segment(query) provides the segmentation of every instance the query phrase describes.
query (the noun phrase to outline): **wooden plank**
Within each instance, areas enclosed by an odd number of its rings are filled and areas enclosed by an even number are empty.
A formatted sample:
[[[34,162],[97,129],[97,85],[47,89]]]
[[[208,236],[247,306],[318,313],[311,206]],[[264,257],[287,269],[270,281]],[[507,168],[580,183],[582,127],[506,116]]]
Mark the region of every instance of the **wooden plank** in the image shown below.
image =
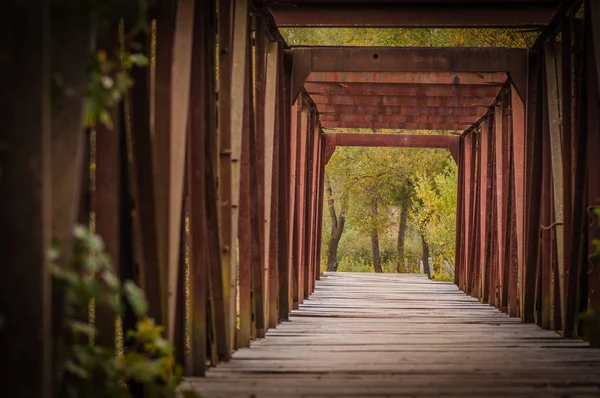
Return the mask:
[[[553,180],[554,218],[553,222],[556,226],[554,227],[556,243],[558,270],[558,283],[560,291],[560,309],[564,308],[565,302],[565,293],[564,284],[565,278],[564,247],[564,197],[563,174],[562,121],[561,94],[560,80],[561,78],[561,71],[558,45],[553,42],[547,42],[545,46],[545,60],[547,84],[547,92],[551,155],[551,167]]]
[[[419,275],[355,273],[326,273],[306,305],[293,312],[290,322],[283,323],[252,347],[238,351],[231,361],[209,371],[205,379],[190,379],[184,383],[207,397],[228,397],[251,395],[271,397],[294,396],[340,397],[345,396],[481,396],[501,397],[506,396],[532,397],[597,396],[596,380],[600,375],[600,353],[590,349],[587,343],[572,339],[564,339],[552,332],[527,325],[467,296],[450,283],[433,282]]]
[[[0,181],[0,196],[4,204],[0,208],[0,220],[4,233],[0,245],[4,281],[0,290],[0,305],[3,319],[0,370],[5,377],[0,389],[1,396],[51,397],[53,389],[52,346],[55,342],[52,338],[51,270],[48,258],[48,249],[51,244],[51,209],[50,202],[52,182],[51,167],[51,93],[49,0],[3,3],[1,21],[8,34],[0,35],[0,44],[5,54],[12,54],[0,60],[0,86],[4,94],[0,100],[0,114],[2,118],[2,148],[0,152],[0,166],[2,170]]]
[[[333,139],[336,146],[357,146],[380,147],[399,147],[422,148],[442,148],[449,149],[460,139],[456,136],[440,135],[394,134],[381,134],[376,133],[360,134],[328,133],[325,135],[326,139]]]

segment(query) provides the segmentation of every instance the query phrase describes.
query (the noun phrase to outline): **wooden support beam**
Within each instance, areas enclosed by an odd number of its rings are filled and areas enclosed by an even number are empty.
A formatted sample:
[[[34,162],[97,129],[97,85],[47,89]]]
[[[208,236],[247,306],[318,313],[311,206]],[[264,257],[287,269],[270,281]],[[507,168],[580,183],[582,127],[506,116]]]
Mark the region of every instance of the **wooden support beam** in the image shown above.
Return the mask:
[[[345,72],[311,72],[306,82],[325,83],[359,83],[400,84],[436,84],[459,85],[480,85],[501,86],[505,84],[507,77],[505,72],[493,72],[481,73],[471,72],[467,73],[455,72],[412,72],[408,71],[402,72],[356,72],[349,71]]]
[[[476,117],[471,118],[462,116],[434,115],[383,115],[361,114],[338,114],[334,115],[326,114],[321,114],[320,119],[323,124],[337,122],[364,123],[378,123],[382,124],[389,123],[420,123],[432,125],[437,123],[444,124],[459,124],[465,126],[469,126],[475,123],[480,118]]]
[[[494,108],[495,138],[495,168],[494,172],[497,177],[496,192],[496,200],[497,234],[495,238],[497,240],[498,254],[498,279],[500,292],[499,301],[495,304],[502,310],[506,309],[506,298],[504,293],[507,288],[508,279],[504,276],[507,268],[506,257],[506,229],[507,215],[506,211],[507,205],[507,190],[508,174],[507,166],[508,149],[506,145],[504,111],[505,107],[501,105]]]
[[[461,271],[459,288],[464,291],[466,291],[467,282],[466,275],[467,269],[469,262],[469,254],[471,245],[472,237],[470,218],[473,211],[471,197],[473,193],[472,189],[473,170],[475,165],[473,159],[474,136],[471,134],[465,138],[465,144],[464,177],[463,189],[464,213],[462,213],[462,233],[461,242],[463,246],[461,256]]]
[[[523,288],[521,316],[524,322],[534,322],[537,318],[537,311],[535,307],[537,287],[537,263],[540,228],[540,213],[539,206],[541,198],[541,143],[542,103],[543,61],[538,53],[530,56],[529,90],[527,98],[528,104],[527,108],[526,149],[525,204],[525,240],[524,255]]]
[[[250,80],[247,69],[248,56],[250,41],[249,37],[248,10],[248,4],[247,0],[234,1],[234,13],[232,29],[234,35],[232,41],[233,48],[231,58],[231,80],[229,109],[230,129],[229,146],[220,147],[222,157],[229,150],[231,184],[228,208],[230,212],[229,236],[225,237],[229,252],[229,281],[231,292],[231,301],[229,301],[229,337],[232,341],[232,346],[235,346],[237,317],[236,293],[237,289],[238,253],[238,233],[240,190],[240,171],[242,140],[244,128],[244,106],[247,100],[245,93],[247,80]]]
[[[522,317],[523,311],[524,267],[525,261],[525,221],[526,217],[525,210],[525,195],[526,179],[525,156],[526,141],[525,110],[524,104],[513,85],[511,88],[512,144],[515,184],[514,199],[516,222],[517,255],[518,267],[518,281],[520,289],[518,293],[520,306],[519,313]]]
[[[564,283],[565,279],[564,246],[564,212],[563,157],[561,93],[561,80],[560,50],[555,42],[551,41],[545,43],[545,58],[548,110],[550,138],[553,197],[554,201],[554,213],[555,233],[558,269],[558,281],[560,292],[560,298],[561,310],[565,306],[565,294]]]
[[[324,129],[340,128],[347,129],[376,129],[399,130],[436,130],[461,132],[469,128],[474,122],[454,123],[430,123],[408,122],[399,123],[385,122],[348,122],[350,121],[338,122],[324,121],[320,123]]]
[[[341,94],[313,95],[312,99],[321,111],[322,105],[337,106],[351,105],[363,107],[370,106],[399,107],[410,107],[427,108],[432,107],[436,108],[441,107],[464,108],[483,107],[488,108],[492,103],[497,94],[494,90],[493,95],[478,96],[473,93],[467,93],[463,96],[458,95],[446,96],[432,96],[426,95],[422,96],[408,95],[353,95]]]
[[[252,190],[253,200],[253,228],[257,228],[253,234],[253,288],[255,300],[255,315],[256,337],[261,338],[265,336],[267,318],[268,282],[265,269],[266,260],[265,245],[265,163],[265,146],[264,142],[265,132],[266,71],[266,55],[268,39],[266,32],[266,21],[263,15],[255,13],[255,67],[255,97],[256,102],[255,117],[255,127],[251,142],[251,146],[253,165],[251,172],[251,178],[253,178]]]
[[[277,302],[270,296],[277,290],[273,288],[272,284],[276,279],[276,269],[270,269],[273,264],[270,248],[270,242],[272,237],[271,230],[272,224],[271,220],[272,214],[273,180],[274,161],[276,145],[276,129],[277,99],[278,81],[280,77],[278,65],[279,53],[279,42],[268,41],[266,52],[266,81],[265,96],[264,119],[264,185],[265,189],[264,210],[264,246],[265,276],[266,288],[265,301],[267,308],[265,321],[271,326],[271,316],[272,304]]]
[[[292,89],[293,99],[297,96],[311,72],[493,72],[506,72],[517,89],[520,96],[525,99],[527,70],[527,49],[491,48],[466,48],[372,47],[296,47],[291,50],[294,58],[294,67]]]
[[[463,264],[462,260],[463,256],[464,239],[463,235],[464,231],[463,224],[464,210],[463,212],[464,200],[464,171],[465,167],[464,163],[465,153],[464,136],[458,136],[458,154],[457,165],[458,173],[457,192],[456,215],[456,224],[455,243],[456,247],[455,252],[455,268],[454,283],[460,287],[461,281],[460,277]]]
[[[269,275],[268,328],[276,328],[279,317],[279,296],[280,292],[279,285],[280,260],[279,255],[279,230],[280,190],[282,187],[279,180],[280,176],[280,156],[281,148],[280,143],[281,133],[281,126],[280,122],[281,116],[280,110],[282,98],[281,97],[281,80],[282,76],[280,66],[280,50],[278,42],[273,42],[277,45],[274,48],[275,54],[268,54],[268,56],[273,55],[275,72],[273,76],[276,80],[274,83],[275,87],[273,113],[272,117],[274,126],[272,136],[272,146],[270,184],[269,190],[271,199],[268,211],[270,212],[269,221],[269,248],[268,246]]]
[[[459,4],[396,3],[378,4],[346,4],[343,8],[327,3],[296,4],[293,8],[285,4],[269,6],[278,27],[414,27],[436,27],[440,28],[457,27],[534,27],[545,26],[552,18],[558,6],[556,2],[538,2],[534,4],[504,4],[484,2],[479,3]]]
[[[297,231],[297,251],[298,255],[296,267],[298,274],[298,304],[302,303],[304,299],[304,280],[305,276],[304,269],[304,264],[305,258],[304,254],[305,244],[304,240],[305,232],[305,226],[306,194],[307,156],[308,136],[310,117],[310,109],[307,103],[302,102],[299,136],[300,136],[298,163],[298,196],[296,201],[298,204],[297,221],[296,219]]]
[[[225,330],[221,331],[226,341],[225,351],[218,354],[222,360],[228,360],[234,348],[235,316],[235,285],[232,289],[232,281],[236,276],[232,272],[232,264],[236,255],[232,250],[232,235],[233,220],[232,201],[233,175],[232,148],[233,144],[232,133],[232,80],[233,54],[235,50],[233,46],[233,11],[234,5],[232,0],[219,0],[218,7],[219,22],[218,26],[219,38],[219,58],[218,62],[219,68],[218,111],[219,163],[218,170],[219,174],[218,181],[219,192],[218,197],[219,224],[221,251],[221,265],[225,312]]]
[[[211,272],[211,261],[208,217],[207,172],[210,168],[206,154],[208,147],[208,136],[216,136],[216,122],[215,118],[216,104],[214,95],[215,83],[213,72],[215,68],[215,50],[216,43],[215,26],[216,12],[214,2],[204,2],[198,4],[195,10],[193,46],[192,53],[192,69],[196,72],[191,75],[190,100],[190,134],[188,138],[188,153],[189,161],[188,184],[190,201],[189,216],[189,250],[191,318],[191,327],[190,331],[191,349],[188,366],[190,376],[201,376],[205,374],[206,362],[210,355],[207,351],[210,313],[219,312],[217,317],[222,328],[223,317],[222,286],[220,278],[217,284],[212,286],[212,290],[218,290],[221,294],[211,294],[211,286],[214,279],[210,278]],[[219,341],[224,336],[213,336]],[[211,310],[207,311],[210,304]]]
[[[291,82],[291,57],[283,53],[283,47],[280,47],[279,59],[281,76],[279,93],[280,97],[279,105],[279,172],[278,191],[279,195],[278,238],[279,278],[279,303],[278,322],[288,320],[293,305],[292,294],[292,274],[291,245],[289,240],[290,226],[289,218],[291,179],[290,163],[291,151],[291,109],[292,109],[290,92]]]
[[[52,311],[51,282],[51,269],[48,258],[48,250],[51,246],[51,205],[49,199],[52,195],[51,154],[51,86],[49,12],[49,0],[32,0],[19,2],[10,2],[3,6],[2,24],[11,34],[0,35],[0,45],[9,57],[2,57],[0,85],[4,94],[0,99],[0,114],[2,118],[2,148],[0,152],[0,194],[3,204],[0,208],[0,221],[5,235],[0,241],[0,255],[2,259],[3,282],[0,291],[0,305],[3,319],[0,368],[3,378],[0,388],[0,395],[49,398],[53,396],[53,378],[56,373],[52,368],[52,345],[57,342],[52,337]]]
[[[488,297],[489,293],[490,261],[490,247],[492,215],[491,209],[492,201],[492,183],[494,176],[491,157],[492,153],[492,144],[491,127],[489,119],[482,124],[480,133],[481,165],[480,203],[480,236],[479,241],[480,247],[479,251],[480,255],[479,259],[480,269],[480,285],[479,297],[486,301]]]
[[[152,92],[151,101],[151,116],[154,120],[150,124],[152,129],[151,133],[154,138],[153,147],[155,161],[153,165],[154,178],[155,182],[154,187],[158,257],[160,278],[160,288],[161,316],[158,320],[167,327],[168,319],[168,267],[169,217],[168,213],[169,201],[170,172],[171,164],[170,160],[171,144],[170,136],[171,120],[171,109],[173,54],[176,4],[175,0],[159,2],[155,8],[156,22],[156,61],[154,73],[154,83],[151,87]]]
[[[373,105],[339,105],[317,104],[319,115],[365,115],[426,116],[461,116],[461,117],[477,119],[485,114],[489,108],[485,106],[466,106],[462,107],[448,106],[395,106]]]
[[[326,95],[355,95],[359,96],[366,95],[424,96],[443,97],[472,97],[476,98],[487,97],[495,97],[500,90],[500,86],[478,85],[455,85],[433,84],[410,84],[394,83],[386,84],[364,83],[321,83],[307,82],[305,85],[308,94],[314,97]]]
[[[244,75],[243,111],[243,121],[241,139],[239,177],[239,190],[238,241],[239,258],[238,263],[238,276],[239,328],[237,338],[237,347],[249,347],[252,337],[252,230],[251,207],[251,169],[250,137],[254,134],[253,130],[254,126],[253,109],[252,73],[250,32],[247,32],[246,38],[244,71],[236,71]],[[250,29],[250,24],[246,23],[246,29]]]
[[[298,176],[297,162],[298,156],[299,128],[300,106],[299,101],[296,101],[291,108],[290,123],[290,134],[289,132],[290,141],[289,145],[290,147],[289,168],[289,187],[288,244],[290,267],[290,288],[291,298],[289,311],[294,308],[294,303],[297,303],[298,294],[296,261],[298,254],[296,250],[296,244],[297,238],[295,221],[298,204],[296,200],[297,196]]]
[[[358,134],[336,133],[328,133],[324,135],[326,140],[329,145],[340,146],[357,146],[380,147],[399,147],[422,148],[443,148],[448,149],[459,140],[459,136],[447,135],[436,135],[398,134],[380,134],[374,133]]]
[[[577,322],[577,313],[583,308],[582,289],[582,271],[586,269],[584,255],[587,250],[588,243],[585,238],[587,231],[586,215],[587,211],[586,189],[588,145],[587,121],[589,110],[594,107],[594,103],[589,103],[587,87],[592,87],[592,83],[587,81],[590,75],[588,71],[592,70],[591,77],[595,74],[589,57],[584,56],[581,20],[574,20],[572,26],[573,30],[572,35],[574,44],[572,67],[574,71],[572,88],[576,94],[572,106],[573,113],[572,118],[573,124],[571,137],[573,166],[572,187],[572,210],[570,220],[568,257],[564,263],[568,265],[565,289],[566,302],[564,310],[565,316],[565,322],[562,326],[566,337],[575,337],[579,335],[579,322]],[[568,64],[563,61],[563,74]],[[563,86],[563,99],[568,84]],[[564,127],[563,135],[570,127]],[[584,65],[584,58],[589,65]]]

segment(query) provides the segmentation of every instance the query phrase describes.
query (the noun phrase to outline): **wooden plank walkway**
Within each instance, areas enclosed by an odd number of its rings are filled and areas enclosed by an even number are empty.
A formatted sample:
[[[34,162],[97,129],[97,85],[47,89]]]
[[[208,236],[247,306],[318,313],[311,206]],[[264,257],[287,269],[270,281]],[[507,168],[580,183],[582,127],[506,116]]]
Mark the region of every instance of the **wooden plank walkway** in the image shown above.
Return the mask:
[[[292,315],[291,320],[268,332],[267,337],[235,353],[232,360],[211,370],[205,379],[188,379],[185,384],[193,386],[204,398],[223,397],[497,397],[600,397],[600,349],[590,349],[584,342],[562,338],[553,332],[542,330],[532,324],[524,324],[464,294],[451,283],[432,282],[420,275],[385,274],[329,273],[317,283],[316,292]]]

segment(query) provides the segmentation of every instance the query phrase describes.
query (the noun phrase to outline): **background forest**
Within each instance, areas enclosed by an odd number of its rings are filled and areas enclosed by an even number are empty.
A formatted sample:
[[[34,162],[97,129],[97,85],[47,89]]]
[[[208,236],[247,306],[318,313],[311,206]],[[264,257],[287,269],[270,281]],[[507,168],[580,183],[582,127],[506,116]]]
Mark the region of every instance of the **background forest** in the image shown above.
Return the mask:
[[[321,267],[322,271],[369,272],[426,272],[435,280],[454,280],[455,224],[457,177],[457,166],[448,151],[436,149],[338,147],[326,167],[326,172]],[[530,47],[535,38],[536,33],[505,29],[407,29],[341,28],[288,28],[280,30],[289,45],[364,46],[392,46],[485,47],[489,46],[510,47]],[[456,134],[461,132],[427,131],[393,131],[389,130],[327,129],[326,132],[365,133]]]

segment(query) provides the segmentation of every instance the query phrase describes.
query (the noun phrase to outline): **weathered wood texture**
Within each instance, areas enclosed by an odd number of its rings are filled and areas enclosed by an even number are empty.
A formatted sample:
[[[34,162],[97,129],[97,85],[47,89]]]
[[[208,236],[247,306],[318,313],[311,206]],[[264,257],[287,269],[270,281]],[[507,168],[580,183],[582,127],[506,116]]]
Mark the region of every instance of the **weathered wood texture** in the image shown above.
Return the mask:
[[[291,315],[291,321],[267,333],[267,338],[253,343],[251,348],[240,349],[229,362],[209,371],[205,379],[188,379],[186,385],[191,385],[205,397],[300,397],[369,396],[552,397],[594,397],[600,393],[597,380],[600,376],[600,350],[590,348],[582,341],[561,338],[553,332],[541,330],[533,324],[525,325],[493,308],[467,296],[450,283],[431,282],[425,276],[402,274],[379,274],[328,273],[317,282],[315,293]]]

